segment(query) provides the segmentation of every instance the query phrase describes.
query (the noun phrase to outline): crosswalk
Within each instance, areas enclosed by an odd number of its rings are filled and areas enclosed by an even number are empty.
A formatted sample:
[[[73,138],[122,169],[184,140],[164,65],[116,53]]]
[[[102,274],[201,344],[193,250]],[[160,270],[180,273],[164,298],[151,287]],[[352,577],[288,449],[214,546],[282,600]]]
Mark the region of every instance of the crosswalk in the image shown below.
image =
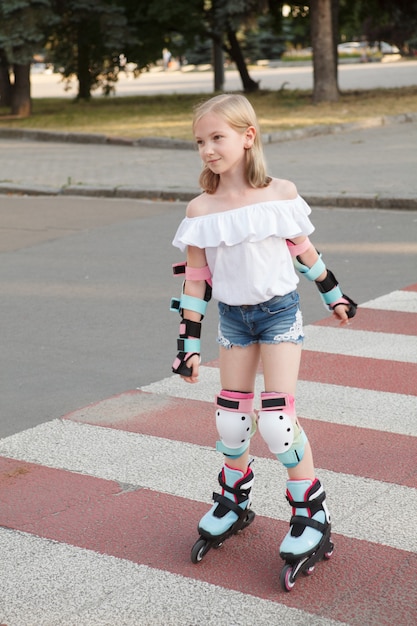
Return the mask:
[[[199,385],[185,385],[176,375],[108,399],[0,441],[0,623],[9,626],[95,626],[312,625],[414,625],[417,621],[417,396],[417,284],[362,304],[355,319],[343,328],[330,318],[307,327],[296,405],[313,447],[318,475],[325,486],[332,515],[335,550],[332,560],[318,564],[312,576],[299,578],[292,593],[283,593],[278,582],[282,563],[278,555],[278,545],[287,530],[290,510],[284,496],[285,472],[258,436],[251,443],[256,478],[252,504],[257,516],[252,526],[195,565],[190,562],[190,549],[197,538],[196,523],[208,508],[222,460],[212,447],[216,439],[212,400],[219,387],[217,361],[204,364]],[[257,380],[257,398],[262,390],[261,373]]]

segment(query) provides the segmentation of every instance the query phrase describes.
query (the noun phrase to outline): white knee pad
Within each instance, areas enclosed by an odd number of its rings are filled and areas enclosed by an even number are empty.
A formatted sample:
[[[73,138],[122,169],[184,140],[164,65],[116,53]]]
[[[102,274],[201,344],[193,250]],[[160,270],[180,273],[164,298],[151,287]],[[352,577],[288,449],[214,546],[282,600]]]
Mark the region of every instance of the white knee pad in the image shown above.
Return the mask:
[[[258,417],[258,425],[260,434],[267,444],[271,452],[275,454],[285,467],[294,467],[302,460],[307,439],[300,427],[296,417],[294,397],[291,394],[262,392],[261,397],[261,402],[262,408],[259,412]]]
[[[220,394],[216,397],[216,425],[220,438],[216,445],[216,449],[226,455],[232,458],[238,458],[246,451],[249,446],[250,439],[256,430],[256,425],[253,413],[253,405],[254,393],[249,393],[237,392],[222,390]]]

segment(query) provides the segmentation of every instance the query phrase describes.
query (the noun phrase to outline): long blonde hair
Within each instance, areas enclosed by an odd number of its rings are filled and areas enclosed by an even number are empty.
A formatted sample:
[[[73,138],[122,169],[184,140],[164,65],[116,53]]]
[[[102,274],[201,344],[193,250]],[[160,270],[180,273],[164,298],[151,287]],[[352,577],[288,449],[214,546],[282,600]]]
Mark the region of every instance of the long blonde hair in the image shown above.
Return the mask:
[[[254,188],[267,187],[271,180],[266,171],[266,166],[259,126],[256,114],[251,104],[246,97],[236,94],[220,94],[200,104],[195,107],[192,128],[194,132],[197,122],[205,115],[210,112],[220,116],[237,132],[244,133],[250,125],[257,129],[252,148],[245,150],[247,182]],[[206,193],[213,194],[218,187],[220,176],[211,171],[205,164],[199,178],[199,184]]]

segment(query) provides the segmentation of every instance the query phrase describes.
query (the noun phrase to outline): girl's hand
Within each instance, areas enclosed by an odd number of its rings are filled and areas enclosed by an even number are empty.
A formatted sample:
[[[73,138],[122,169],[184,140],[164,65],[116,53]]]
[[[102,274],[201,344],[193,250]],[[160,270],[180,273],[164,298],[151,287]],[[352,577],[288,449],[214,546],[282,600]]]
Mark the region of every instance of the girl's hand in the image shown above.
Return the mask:
[[[197,383],[199,379],[199,373],[200,357],[196,354],[186,361],[186,365],[192,368],[192,372],[191,376],[180,376],[184,381],[188,383]]]
[[[333,310],[333,316],[340,320],[340,324],[345,324],[349,320],[348,315],[349,305],[341,303],[335,306]]]

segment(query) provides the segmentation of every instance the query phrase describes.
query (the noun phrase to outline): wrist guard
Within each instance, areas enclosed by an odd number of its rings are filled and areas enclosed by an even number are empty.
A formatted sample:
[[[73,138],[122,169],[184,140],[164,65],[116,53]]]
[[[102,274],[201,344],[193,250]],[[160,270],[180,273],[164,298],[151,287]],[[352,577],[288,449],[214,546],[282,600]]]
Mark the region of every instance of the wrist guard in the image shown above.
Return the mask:
[[[320,293],[323,303],[328,310],[333,311],[337,305],[342,304],[348,305],[347,315],[349,319],[354,317],[358,305],[353,300],[343,293],[335,276],[331,271],[327,269],[319,253],[319,257],[312,267],[310,268],[302,263],[299,257],[295,257],[293,260],[295,268],[304,276],[309,280],[315,282]],[[318,282],[317,278],[326,270],[327,272],[326,278]]]
[[[184,376],[191,376],[192,373],[192,369],[186,365],[186,361],[194,355],[198,355],[200,358],[200,347],[201,323],[192,321],[187,319],[182,319],[179,331],[179,337],[177,340],[177,348],[179,351],[172,367],[172,372]]]
[[[211,282],[211,274],[208,266],[201,268],[190,268],[184,263],[173,264],[173,272],[175,276],[185,275],[185,280],[183,284],[181,299],[172,298],[170,307],[171,311],[178,311],[183,317],[183,309],[195,312],[200,314],[200,321],[204,318],[208,302],[211,298],[212,291]],[[182,317],[177,341],[177,348],[179,351],[172,366],[172,371],[182,376],[188,377],[192,375],[192,368],[186,365],[187,360],[196,355],[200,358],[200,352],[201,322],[193,321]],[[196,281],[201,280],[205,280],[205,290],[204,299],[191,296],[184,293],[184,286],[186,280]]]
[[[338,304],[345,304],[349,306],[347,313],[348,319],[353,318],[356,313],[357,305],[353,300],[344,294],[342,292],[334,274],[329,270],[327,270],[327,275],[325,279],[321,281],[315,281],[325,306],[327,306],[329,310],[333,311]]]

